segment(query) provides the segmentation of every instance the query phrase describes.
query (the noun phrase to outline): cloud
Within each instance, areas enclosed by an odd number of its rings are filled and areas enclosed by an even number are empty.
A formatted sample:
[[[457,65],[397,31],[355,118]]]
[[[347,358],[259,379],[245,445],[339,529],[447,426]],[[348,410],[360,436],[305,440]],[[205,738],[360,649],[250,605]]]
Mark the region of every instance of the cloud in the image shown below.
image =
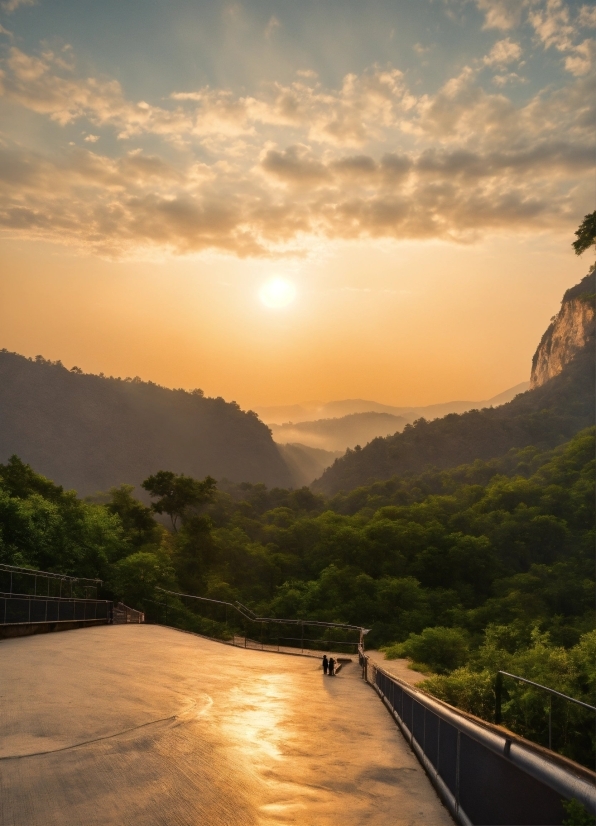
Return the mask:
[[[506,31],[511,29],[518,25],[520,22],[523,9],[526,4],[523,0],[476,0],[476,4],[479,10],[483,12],[485,16],[484,29],[494,28]]]
[[[61,57],[49,52],[41,56],[30,56],[13,46],[4,62],[3,94],[12,100],[63,125],[84,118],[96,126],[114,126],[120,139],[125,139],[142,134],[157,134],[176,141],[193,136],[219,135],[223,137],[253,134],[256,125],[308,127],[309,136],[319,141],[337,144],[358,145],[380,133],[380,129],[395,124],[400,115],[413,106],[415,99],[407,90],[403,74],[398,69],[374,67],[360,75],[348,74],[339,90],[323,90],[311,74],[289,85],[269,84],[260,98],[236,96],[228,91],[204,87],[195,91],[171,93],[172,107],[156,106],[143,101],[134,102],[126,99],[119,83],[112,79],[78,78]]]
[[[488,55],[484,57],[483,61],[484,65],[492,67],[497,66],[501,67],[513,62],[519,61],[521,57],[522,51],[521,46],[508,38],[496,42]]]
[[[58,159],[17,149],[0,150],[0,226],[12,236],[59,241],[109,256],[198,252],[209,249],[241,256],[274,256],[304,253],[312,237],[331,240],[363,238],[440,238],[466,242],[488,231],[544,229],[558,224],[572,210],[578,180],[589,175],[595,168],[593,141],[542,140],[538,145],[497,151],[428,149],[408,154],[318,156],[306,144],[267,150],[258,165],[250,169],[217,163],[174,167],[158,157],[134,151],[115,160],[89,150],[76,149]]]
[[[503,75],[496,75],[492,78],[492,82],[497,86],[501,88],[511,83],[523,83],[527,82],[527,80],[514,72],[510,72]]]
[[[12,13],[20,7],[23,6],[32,6],[37,5],[37,0],[4,0],[0,4],[1,9],[8,13]]]
[[[572,47],[572,40],[574,29],[570,22],[570,14],[569,9],[563,0],[548,0],[542,8],[538,7],[530,12],[528,17],[539,39],[546,48],[553,46],[563,51]]]
[[[283,151],[269,150],[265,155],[262,162],[262,168],[276,178],[288,183],[312,186],[325,181],[329,176],[327,168],[321,163],[311,157],[307,146],[292,146]]]
[[[578,17],[578,22],[580,26],[590,28],[596,28],[596,7],[585,5],[581,7]]]
[[[595,49],[595,42],[591,39],[581,39],[583,29],[596,27],[596,9],[587,5],[581,6],[574,20],[571,6],[563,0],[475,0],[477,8],[485,15],[484,29],[496,28],[505,31],[510,30],[527,21],[534,30],[536,41],[546,49],[554,48],[567,55],[563,61],[564,68],[575,76],[583,76],[592,69]],[[485,60],[495,59],[495,63],[488,63],[485,65],[496,65],[497,55],[491,53]]]
[[[128,100],[121,86],[110,78],[79,77],[75,63],[49,52],[34,56],[12,47],[3,64],[1,95],[61,125],[79,121],[86,146],[59,153],[34,152],[4,143],[0,149],[0,229],[11,236],[52,240],[112,257],[193,253],[211,249],[238,256],[304,255],[314,239],[333,240],[364,238],[439,238],[467,242],[489,231],[543,231],[584,209],[586,187],[594,168],[595,79],[581,76],[560,89],[548,88],[517,104],[501,90],[487,90],[481,83],[483,65],[503,67],[520,58],[519,46],[509,37],[499,40],[484,61],[465,67],[432,94],[413,95],[402,72],[388,65],[345,76],[338,88],[327,88],[309,72],[289,84],[267,83],[251,96],[208,87],[174,93],[159,104]],[[125,141],[114,158],[98,150],[97,131],[100,127],[124,140],[149,136],[152,152],[128,151]],[[565,58],[584,59],[577,43]],[[497,76],[511,82],[517,75],[506,70]]]
[[[582,6],[575,22],[572,21],[569,6],[562,0],[546,0],[545,4],[532,9],[529,13],[528,18],[534,29],[537,40],[547,49],[553,48],[567,55],[564,60],[565,69],[575,76],[582,76],[588,74],[593,65],[594,56],[596,52],[596,43],[593,39],[587,38],[580,42],[576,40],[581,27],[591,27],[596,25],[596,14],[586,6]]]
[[[573,50],[573,54],[566,56],[564,63],[566,70],[577,77],[585,76],[591,71],[596,55],[596,41],[592,39],[587,39],[581,43],[576,45]]]
[[[63,125],[85,117],[94,125],[111,125],[119,129],[119,137],[127,137],[144,132],[150,132],[165,135],[192,129],[192,119],[185,113],[177,109],[173,111],[150,105],[142,101],[135,103],[125,100],[121,86],[117,81],[92,78],[78,78],[73,75],[71,66],[61,57],[49,52],[40,57],[29,55],[12,46],[4,63],[3,94],[28,109],[43,114]]]

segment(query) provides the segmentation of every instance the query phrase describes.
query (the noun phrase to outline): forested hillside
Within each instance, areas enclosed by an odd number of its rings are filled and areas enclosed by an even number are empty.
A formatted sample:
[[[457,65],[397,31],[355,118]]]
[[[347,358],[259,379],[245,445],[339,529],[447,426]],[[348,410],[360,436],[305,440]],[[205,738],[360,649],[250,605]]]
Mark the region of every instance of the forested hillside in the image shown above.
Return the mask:
[[[570,438],[579,430],[594,423],[594,349],[591,342],[556,376],[542,386],[519,395],[512,401],[499,407],[449,415],[431,422],[421,419],[394,436],[375,439],[359,451],[354,449],[335,461],[312,486],[314,490],[330,495],[394,475],[417,474],[430,467],[444,469],[479,459],[485,461],[505,454],[508,450],[532,445],[543,448],[552,448]]]
[[[0,351],[0,462],[14,453],[51,479],[82,494],[90,494],[120,483],[140,484],[143,479],[163,467],[196,476],[212,475],[239,481],[264,482],[271,485],[291,485],[293,479],[271,438],[269,430],[254,414],[243,412],[234,402],[228,403],[220,398],[204,398],[201,391],[170,390],[139,379],[115,379],[73,371],[39,357],[34,361],[6,351]]]

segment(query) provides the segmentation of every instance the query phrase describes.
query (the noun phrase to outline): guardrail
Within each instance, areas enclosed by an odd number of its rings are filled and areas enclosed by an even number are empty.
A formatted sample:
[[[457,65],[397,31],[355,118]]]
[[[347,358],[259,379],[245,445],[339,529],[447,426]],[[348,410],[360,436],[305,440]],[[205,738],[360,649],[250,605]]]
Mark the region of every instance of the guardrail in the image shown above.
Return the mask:
[[[97,599],[97,588],[102,585],[102,581],[98,579],[83,578],[71,576],[60,573],[43,571],[0,563],[0,592],[3,593],[36,596],[73,598],[84,599]]]
[[[99,620],[109,621],[112,603],[104,600],[81,599],[0,593],[0,625],[24,625]]]
[[[293,648],[303,650],[313,650],[316,644],[326,650],[350,648],[356,654],[369,630],[360,626],[303,619],[290,619],[258,616],[249,608],[238,601],[234,603],[156,588],[164,597],[164,602],[147,600],[154,607],[147,615],[146,622],[156,621],[167,625],[176,621],[187,630],[191,630],[184,623],[184,617],[180,615],[180,605],[184,605],[183,600],[192,600],[191,605],[201,607],[203,614],[193,613],[196,619],[209,620],[215,627],[206,634],[215,637],[219,633],[233,644],[237,631],[244,630],[243,639],[249,640],[248,627],[257,631],[258,640],[253,641],[262,647],[268,646]],[[354,640],[333,640],[329,636],[334,630],[357,636]],[[319,635],[316,639],[308,635],[309,629],[316,629]],[[292,632],[299,631],[301,636],[294,636]],[[168,596],[175,599],[168,602]],[[326,631],[328,636],[321,637]]]
[[[503,677],[507,677],[541,690],[549,695],[548,716],[548,748],[552,750],[552,697],[557,697],[596,713],[596,707],[526,678],[499,670],[497,674],[495,682],[495,722],[499,725],[502,721],[502,701]]]
[[[112,619],[113,624],[140,623],[145,623],[145,614],[120,602],[113,606]]]
[[[566,816],[561,801],[576,799],[591,813],[596,810],[596,774],[583,767],[492,724],[487,723],[448,705],[390,675],[373,663],[360,647],[359,658],[364,678],[374,687],[400,728],[456,822],[465,826],[548,826],[561,824]]]

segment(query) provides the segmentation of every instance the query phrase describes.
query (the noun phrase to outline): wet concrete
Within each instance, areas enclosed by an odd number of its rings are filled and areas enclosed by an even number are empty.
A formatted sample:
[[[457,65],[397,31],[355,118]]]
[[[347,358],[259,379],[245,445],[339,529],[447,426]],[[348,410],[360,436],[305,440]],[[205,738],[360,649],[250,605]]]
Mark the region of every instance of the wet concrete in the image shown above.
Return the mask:
[[[375,692],[361,681],[357,663],[347,664],[337,678],[323,677],[317,660],[234,648],[170,629],[153,626],[129,625],[87,629],[0,642],[0,823],[4,826],[93,826],[97,824],[192,826],[299,824],[303,826],[418,825],[441,826],[453,823]]]

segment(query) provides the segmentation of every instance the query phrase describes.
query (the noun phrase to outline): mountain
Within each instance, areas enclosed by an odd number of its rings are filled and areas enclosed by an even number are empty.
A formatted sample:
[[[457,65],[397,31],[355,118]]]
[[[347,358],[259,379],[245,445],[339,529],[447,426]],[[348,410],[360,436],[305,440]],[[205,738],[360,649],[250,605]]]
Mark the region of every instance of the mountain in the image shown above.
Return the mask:
[[[594,273],[590,273],[576,285],[565,293],[559,313],[554,317],[544,334],[533,358],[531,377],[531,388],[539,387],[561,372],[580,350],[595,338],[594,290]]]
[[[308,486],[321,475],[324,470],[332,464],[335,459],[342,455],[344,451],[329,451],[312,447],[298,443],[290,444],[278,444],[279,451],[291,473],[294,487]]]
[[[299,405],[256,407],[255,410],[261,419],[270,425],[277,425],[318,421],[325,419],[338,419],[349,415],[373,412],[402,417],[409,422],[421,417],[432,419],[452,413],[462,413],[468,410],[499,405],[511,400],[518,394],[526,391],[530,387],[530,382],[523,382],[487,400],[477,401],[454,401],[424,406],[410,406],[400,407],[387,405],[368,400],[352,399],[328,402],[309,402]]]
[[[533,388],[501,406],[449,415],[429,422],[423,419],[405,427],[403,432],[387,438],[377,438],[360,450],[349,451],[324,472],[312,486],[315,491],[332,494],[398,475],[421,472],[430,467],[444,469],[480,459],[486,460],[503,455],[512,448],[535,447],[546,449],[557,446],[570,438],[581,429],[594,424],[594,276],[593,272],[564,296],[561,308],[539,345],[533,360]]]
[[[263,482],[270,486],[292,486],[293,478],[267,428],[254,413],[242,411],[236,403],[217,398],[203,398],[201,391],[170,390],[140,379],[124,380],[81,373],[37,357],[35,361],[4,350],[0,352],[0,463],[14,454],[57,483],[86,495],[123,483],[138,484],[150,474],[165,469],[201,478],[208,474],[218,479],[225,477],[232,481]]]
[[[269,424],[275,442],[282,444],[298,442],[304,445],[321,448],[327,451],[339,451],[343,453],[347,448],[366,443],[378,436],[387,436],[401,430],[408,421],[404,418],[385,413],[369,412],[349,414],[340,418],[324,419],[310,422],[286,423],[282,425]]]

